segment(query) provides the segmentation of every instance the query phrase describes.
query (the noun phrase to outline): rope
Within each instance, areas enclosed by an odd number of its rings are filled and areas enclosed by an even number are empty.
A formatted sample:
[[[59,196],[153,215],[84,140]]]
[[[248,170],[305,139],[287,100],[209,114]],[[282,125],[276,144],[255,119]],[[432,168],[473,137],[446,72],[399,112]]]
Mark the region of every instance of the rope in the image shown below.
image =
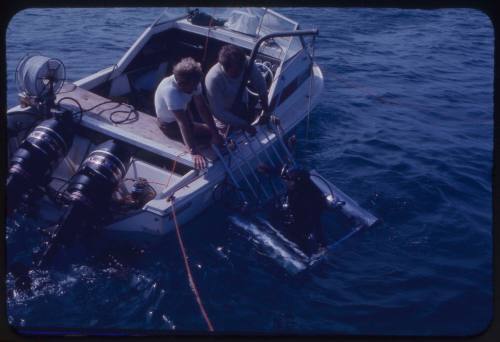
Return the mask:
[[[167,190],[169,185],[169,184],[172,178],[173,174],[174,173],[177,161],[177,158],[176,158],[173,163],[173,165],[171,170],[170,175],[167,181],[166,188]],[[178,156],[180,156],[179,154]]]
[[[174,203],[175,201],[175,197],[171,196],[172,209],[172,213],[174,224],[176,229],[176,233],[179,244],[183,258],[186,271],[188,277],[189,285],[194,295],[198,305],[201,313],[207,325],[209,331],[213,333],[214,329],[213,326],[209,318],[205,309],[201,298],[198,291],[192,275],[188,260],[188,258],[183,242],[179,227],[176,216]]]
[[[166,183],[164,183],[152,181],[147,180],[147,183],[150,184],[154,184],[162,186],[164,186],[166,190],[167,189],[171,180],[176,167],[177,162],[178,158],[188,152],[180,152],[176,157],[173,162],[173,165],[170,171],[170,175]],[[138,178],[127,178],[123,179],[123,182],[130,181],[138,181]],[[167,198],[167,202],[169,199],[171,198]]]
[[[139,120],[139,114],[135,108],[131,106],[128,112],[124,110],[118,110],[110,113],[109,115],[109,119],[112,123],[117,125],[135,122]],[[125,113],[127,114],[125,118],[121,119],[114,119],[113,116],[119,113]],[[131,115],[134,114],[134,116]]]
[[[176,157],[173,162],[172,169],[170,171],[170,175],[167,181],[166,188],[167,191],[168,189],[168,187],[173,175],[175,171],[176,165],[179,158],[181,156],[187,153],[186,151],[179,153]],[[173,197],[173,194],[172,195]],[[167,199],[168,201],[168,198]]]
[[[127,106],[130,110],[116,110],[110,113],[108,117],[111,123],[118,125],[121,124],[126,124],[138,121],[139,119],[139,113],[132,105],[111,100],[104,101],[87,109],[83,109],[80,103],[75,99],[71,97],[67,96],[58,100],[57,105],[59,105],[64,100],[70,100],[77,104],[79,112],[75,114],[81,115],[77,121],[81,122],[83,113],[92,111],[97,108],[103,105],[108,104],[113,104],[116,106],[109,108],[104,108],[97,114],[100,115],[106,111],[112,110],[117,108],[121,106]],[[115,119],[114,116],[119,113],[123,113],[128,114],[122,119]]]
[[[188,258],[181,234],[175,211],[175,198],[172,194],[169,199],[171,200],[172,211],[172,215],[176,231],[178,241],[182,255],[186,271],[188,278],[189,285],[195,297],[197,304],[210,332],[214,332],[213,326],[208,316],[199,293],[192,274],[191,269],[189,265]],[[166,184],[148,181],[149,184],[159,184],[164,185],[167,189],[175,169],[177,162],[178,157],[179,157],[187,152],[183,152],[178,154],[176,158],[173,163],[170,176]],[[124,181],[131,180],[135,180],[127,177]]]
[[[79,116],[78,123],[81,123],[84,110],[83,109],[80,103],[75,99],[71,97],[64,97],[60,99],[59,99],[57,103],[57,106],[59,106],[62,101],[65,100],[70,100],[74,102],[78,107],[80,111],[78,112]]]
[[[207,54],[207,50],[209,37],[212,26],[213,21],[213,17],[211,17],[209,21],[209,24],[205,41],[203,54],[202,63],[202,68],[204,67]]]
[[[168,186],[168,184],[157,182],[147,180],[147,183],[150,184],[154,184],[162,186]],[[140,180],[139,178],[127,178],[123,179],[123,182],[127,182],[129,181],[136,182]]]

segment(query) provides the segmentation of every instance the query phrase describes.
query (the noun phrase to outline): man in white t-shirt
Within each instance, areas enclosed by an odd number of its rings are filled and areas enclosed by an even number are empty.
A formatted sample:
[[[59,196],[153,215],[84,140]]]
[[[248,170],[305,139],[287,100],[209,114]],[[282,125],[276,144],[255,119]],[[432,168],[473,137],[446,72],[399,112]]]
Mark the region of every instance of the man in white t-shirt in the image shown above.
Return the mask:
[[[193,59],[189,57],[183,59],[174,66],[172,75],[162,80],[156,90],[154,100],[156,113],[160,128],[166,136],[174,140],[183,141],[189,150],[193,158],[196,169],[206,168],[206,159],[200,154],[198,149],[200,144],[208,143],[215,144],[222,144],[223,141],[217,130],[212,116],[209,111],[202,95],[200,82],[202,78],[202,72],[200,64]],[[197,110],[204,123],[194,122],[191,114],[188,109],[188,105],[192,98]]]

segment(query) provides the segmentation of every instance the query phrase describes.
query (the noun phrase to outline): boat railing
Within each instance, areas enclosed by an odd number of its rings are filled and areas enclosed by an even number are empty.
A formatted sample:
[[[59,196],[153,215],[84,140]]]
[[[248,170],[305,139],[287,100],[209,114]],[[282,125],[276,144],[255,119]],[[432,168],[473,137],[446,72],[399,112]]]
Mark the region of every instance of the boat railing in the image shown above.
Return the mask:
[[[162,191],[157,199],[167,199],[174,195],[176,191],[177,191],[191,183],[191,182],[199,176],[199,171],[197,170],[192,170],[187,173],[176,183],[169,187],[167,187]]]
[[[246,132],[234,136],[234,138],[227,140],[225,146],[226,156],[219,147],[212,145],[212,148],[221,162],[228,177],[233,186],[237,189],[240,199],[247,203],[254,201],[260,205],[265,203],[278,193],[279,191],[275,184],[271,181],[272,193],[269,192],[262,183],[255,169],[253,161],[256,161],[258,166],[264,164],[262,154],[272,169],[279,169],[288,163],[295,165],[295,160],[284,140],[282,133],[278,124],[271,122],[266,125],[258,126],[256,135],[250,138]],[[283,151],[280,153],[279,148],[275,145],[277,142]],[[254,148],[254,142],[257,142],[258,148]],[[234,160],[232,166],[228,160]],[[246,156],[244,154],[244,149],[247,149]],[[242,184],[246,186],[246,192]]]

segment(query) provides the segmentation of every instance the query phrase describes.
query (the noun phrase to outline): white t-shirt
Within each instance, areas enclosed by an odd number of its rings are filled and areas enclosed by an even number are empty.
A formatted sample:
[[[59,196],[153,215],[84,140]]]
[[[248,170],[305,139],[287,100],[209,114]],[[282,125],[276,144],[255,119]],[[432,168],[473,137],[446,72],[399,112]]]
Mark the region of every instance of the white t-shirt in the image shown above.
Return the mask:
[[[176,121],[173,111],[186,110],[188,104],[194,95],[201,95],[201,85],[199,84],[191,94],[186,93],[179,89],[175,80],[174,75],[165,78],[161,81],[156,90],[154,99],[156,115],[162,123],[168,123]]]

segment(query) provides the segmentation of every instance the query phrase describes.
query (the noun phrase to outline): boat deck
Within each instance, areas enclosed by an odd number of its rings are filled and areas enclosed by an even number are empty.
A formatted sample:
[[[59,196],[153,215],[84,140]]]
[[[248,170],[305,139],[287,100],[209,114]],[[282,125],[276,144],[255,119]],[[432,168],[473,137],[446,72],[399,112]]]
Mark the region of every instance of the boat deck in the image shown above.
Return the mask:
[[[61,100],[60,107],[77,112],[81,109],[73,100],[78,101],[84,112],[82,119],[82,125],[86,127],[107,135],[111,137],[125,142],[164,157],[171,159],[190,167],[195,167],[190,155],[183,143],[170,139],[159,129],[156,118],[143,112],[137,111],[137,119],[134,120],[135,115],[131,114],[131,119],[123,123],[114,123],[111,118],[111,112],[115,122],[123,120],[127,118],[132,107],[126,104],[115,102],[70,83],[65,83],[58,95],[57,94],[56,103]],[[211,149],[205,148],[201,152],[209,161],[213,161],[216,157]]]

